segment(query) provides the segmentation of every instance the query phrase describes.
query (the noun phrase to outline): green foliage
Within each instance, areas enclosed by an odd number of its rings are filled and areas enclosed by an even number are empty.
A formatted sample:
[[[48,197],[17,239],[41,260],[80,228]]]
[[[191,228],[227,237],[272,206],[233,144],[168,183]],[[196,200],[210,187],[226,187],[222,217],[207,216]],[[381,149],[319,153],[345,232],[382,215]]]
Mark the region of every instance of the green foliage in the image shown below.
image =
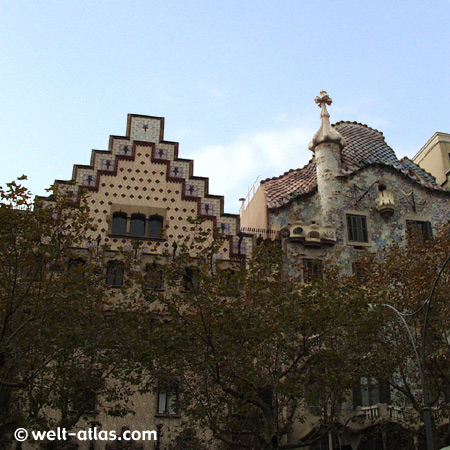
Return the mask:
[[[133,328],[119,311],[113,309],[105,316],[105,308],[110,298],[105,290],[103,271],[96,258],[95,250],[86,250],[87,232],[92,231],[87,204],[82,198],[80,204],[68,204],[62,197],[46,203],[39,200],[35,203],[27,189],[18,182],[11,182],[0,190],[0,439],[8,439],[8,432],[19,425],[44,427],[58,425],[70,428],[80,419],[99,407],[95,399],[109,398],[113,407],[122,388],[107,381],[112,378],[131,381],[130,369],[123,366],[124,355],[128,354],[132,339]],[[129,332],[125,339],[117,340],[117,330],[122,327],[122,338]],[[122,414],[127,405],[120,401]]]
[[[436,427],[441,423],[440,417],[447,417],[450,409],[450,334],[449,288],[450,274],[450,263],[442,273],[431,298],[431,293],[439,273],[450,253],[449,226],[442,228],[436,236],[425,241],[410,236],[406,245],[387,247],[376,254],[368,253],[361,258],[362,275],[367,302],[375,305],[370,315],[378,325],[376,346],[370,351],[362,354],[368,373],[389,383],[393,391],[392,402],[402,406],[406,405],[415,408],[417,421],[422,415],[423,401],[419,365],[414,349],[405,326],[395,312],[384,305],[390,305],[402,313],[411,332],[414,344],[422,361],[423,355],[423,345],[424,327],[428,300],[430,302],[425,353],[426,357],[425,372]]]
[[[304,414],[304,398],[321,398],[323,402],[323,422],[326,427],[333,422],[331,405],[341,400],[351,385],[355,365],[351,350],[359,324],[367,308],[360,289],[352,288],[353,280],[345,279],[337,284],[334,272],[325,280],[302,286],[282,272],[282,251],[275,245],[260,245],[251,260],[233,265],[227,270],[215,263],[215,256],[221,247],[223,237],[215,232],[212,237],[196,223],[198,232],[181,245],[175,258],[163,268],[166,292],[144,290],[154,325],[151,329],[143,329],[142,342],[146,342],[144,353],[153,380],[175,379],[180,384],[180,408],[197,424],[211,430],[215,437],[231,448],[279,449],[283,437],[290,431],[294,420],[300,420]],[[188,267],[192,269],[186,277]]]

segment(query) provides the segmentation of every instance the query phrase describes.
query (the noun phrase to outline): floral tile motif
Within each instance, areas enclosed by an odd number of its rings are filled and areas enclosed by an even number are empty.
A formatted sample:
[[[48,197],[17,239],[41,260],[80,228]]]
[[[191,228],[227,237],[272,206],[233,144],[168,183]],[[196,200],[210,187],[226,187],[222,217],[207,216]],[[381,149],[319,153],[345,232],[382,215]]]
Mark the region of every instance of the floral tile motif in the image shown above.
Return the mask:
[[[226,235],[230,235],[231,234],[230,229],[230,225],[229,223],[219,222],[218,221],[217,226],[221,231],[222,233]]]
[[[72,187],[59,185],[58,188],[58,192],[61,192],[66,201],[73,202],[75,202],[74,203],[78,201],[78,188],[76,187]]]
[[[132,146],[128,144],[121,144],[119,148],[119,154],[121,155],[130,156],[132,151]]]
[[[171,177],[182,178],[183,178],[183,168],[175,166],[170,166],[170,171],[169,173]]]
[[[242,241],[241,242],[239,245],[239,241],[234,241],[233,244],[233,250],[235,254],[247,255],[246,254],[246,243]]]
[[[201,205],[201,214],[204,215],[210,215],[208,216],[214,215],[214,206],[213,204],[203,203]]]
[[[96,186],[96,176],[91,174],[84,174],[82,180],[82,185],[85,186]]]
[[[101,169],[103,170],[110,171],[114,170],[114,161],[109,159],[103,159],[101,163]]]
[[[162,148],[155,148],[154,153],[154,158],[157,159],[161,159],[166,160],[169,158],[168,153],[168,149]]]
[[[185,195],[190,196],[197,197],[199,193],[199,191],[198,186],[190,184],[186,184],[185,187]]]

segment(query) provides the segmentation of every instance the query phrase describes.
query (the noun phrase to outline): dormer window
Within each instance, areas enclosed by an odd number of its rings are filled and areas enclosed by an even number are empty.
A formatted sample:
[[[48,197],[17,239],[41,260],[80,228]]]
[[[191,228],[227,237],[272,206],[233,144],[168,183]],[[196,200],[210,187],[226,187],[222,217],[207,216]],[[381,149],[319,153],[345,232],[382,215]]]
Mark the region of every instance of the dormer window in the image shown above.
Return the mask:
[[[159,215],[153,215],[149,217],[148,228],[148,237],[153,238],[162,238],[163,224],[163,217]]]
[[[133,214],[131,215],[130,226],[130,230],[129,234],[133,236],[144,236],[145,234],[145,219],[146,221],[145,215],[141,214]]]
[[[125,235],[127,231],[127,214],[122,212],[116,212],[113,214],[112,227],[112,233],[114,234]]]

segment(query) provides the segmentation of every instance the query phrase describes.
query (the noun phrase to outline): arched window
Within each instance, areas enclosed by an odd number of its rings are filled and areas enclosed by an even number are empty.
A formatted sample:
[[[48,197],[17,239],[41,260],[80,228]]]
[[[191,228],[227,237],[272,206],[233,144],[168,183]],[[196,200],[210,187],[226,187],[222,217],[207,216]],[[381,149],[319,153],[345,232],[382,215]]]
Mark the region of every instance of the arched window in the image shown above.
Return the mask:
[[[124,269],[122,265],[116,261],[110,261],[107,266],[106,283],[109,286],[123,286]]]
[[[133,236],[144,236],[145,234],[145,216],[142,214],[132,214],[131,216],[130,229],[130,235]]]
[[[149,217],[148,232],[148,237],[153,238],[162,238],[163,224],[163,217],[158,215],[153,215]]]
[[[126,234],[127,228],[127,214],[123,212],[116,212],[113,214],[112,227],[112,234],[118,234],[122,235]]]

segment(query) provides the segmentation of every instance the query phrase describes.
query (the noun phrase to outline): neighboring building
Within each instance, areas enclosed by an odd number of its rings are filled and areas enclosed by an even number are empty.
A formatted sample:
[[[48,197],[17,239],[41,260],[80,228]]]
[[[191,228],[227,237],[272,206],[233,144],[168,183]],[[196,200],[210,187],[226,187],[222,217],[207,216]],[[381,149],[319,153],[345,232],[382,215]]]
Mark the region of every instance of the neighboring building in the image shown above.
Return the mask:
[[[210,195],[208,187],[208,178],[195,176],[193,172],[193,160],[178,158],[178,143],[163,140],[164,118],[136,115],[128,115],[126,136],[110,136],[108,151],[93,150],[90,165],[74,165],[72,181],[57,180],[54,187],[55,195],[64,195],[69,201],[78,202],[80,189],[87,190],[93,230],[84,250],[86,255],[92,255],[103,265],[105,272],[105,283],[112,288],[120,287],[128,275],[120,265],[120,248],[135,252],[136,265],[144,274],[149,264],[168,261],[183,241],[191,232],[192,223],[187,219],[201,217],[206,220],[201,226],[208,231],[217,226],[227,238],[215,261],[216,265],[226,266],[242,263],[252,251],[253,240],[251,236],[240,234],[240,215],[224,213],[224,196]],[[136,414],[120,418],[109,417],[100,411],[95,420],[101,423],[104,430],[115,430],[118,436],[124,427],[133,431],[155,430],[157,424],[163,424],[164,442],[170,442],[176,435],[181,416],[175,407],[177,392],[165,391],[157,394],[137,396],[133,399]],[[143,442],[143,449],[154,449],[155,442]],[[159,280],[152,280],[158,290],[164,290],[164,284]],[[52,202],[54,196],[42,198],[45,202]],[[101,443],[97,443],[95,448],[103,448]]]
[[[285,253],[285,265],[287,271],[307,282],[316,277],[321,277],[324,264],[328,261],[339,264],[343,272],[348,274],[357,273],[357,261],[363,248],[375,251],[391,243],[402,243],[411,232],[417,234],[425,239],[436,232],[439,226],[448,223],[450,216],[450,193],[431,175],[408,158],[398,159],[381,132],[356,122],[339,122],[331,127],[326,106],[331,104],[331,99],[324,91],[314,100],[322,108],[320,128],[308,146],[314,155],[305,167],[289,171],[280,176],[263,180],[241,214],[242,226],[257,235],[268,237],[278,230]],[[355,407],[369,419],[366,424],[349,424],[353,430],[353,438],[357,440],[358,432],[373,425],[378,419],[402,423],[403,415],[389,404],[389,391],[369,377],[362,379],[355,387],[352,400],[346,407],[346,418],[355,417]],[[295,443],[310,432],[316,422],[312,412],[310,418],[295,428],[289,442]],[[448,169],[448,153],[440,133],[440,155],[445,154]],[[303,260],[301,274],[294,263],[299,257]]]
[[[450,134],[438,132],[436,132],[413,158],[414,162],[434,176],[438,184],[446,188],[449,188],[450,162]]]

